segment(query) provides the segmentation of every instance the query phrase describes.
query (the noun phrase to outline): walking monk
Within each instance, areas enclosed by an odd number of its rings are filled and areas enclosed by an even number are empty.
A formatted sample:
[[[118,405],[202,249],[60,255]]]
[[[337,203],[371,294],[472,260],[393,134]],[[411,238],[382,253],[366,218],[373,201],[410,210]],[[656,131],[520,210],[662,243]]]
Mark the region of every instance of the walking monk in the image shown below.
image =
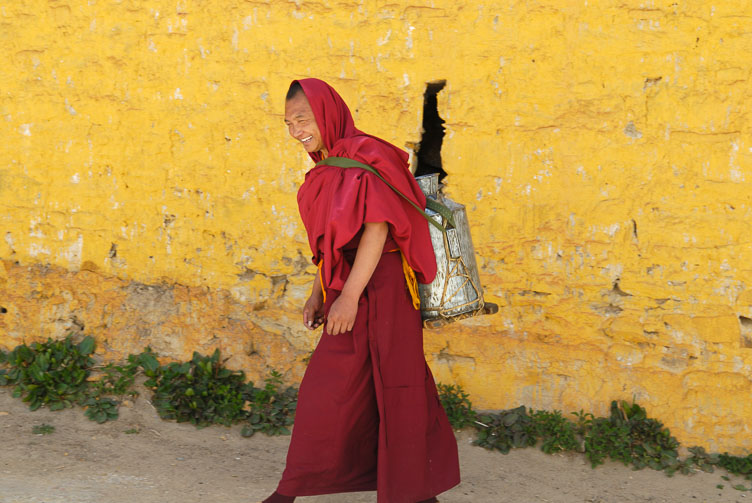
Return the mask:
[[[423,354],[421,319],[416,281],[430,283],[437,271],[426,219],[375,175],[363,169],[326,165],[327,157],[346,157],[374,167],[388,182],[422,208],[426,200],[408,169],[406,153],[385,141],[357,130],[347,105],[334,89],[318,78],[293,81],[286,98],[285,121],[292,136],[300,142],[315,162],[323,161],[308,172],[298,194],[299,209],[318,271],[311,295],[303,308],[303,321],[310,330],[324,324],[324,332],[312,356],[300,387],[296,417],[284,473],[276,491],[263,503],[290,503],[298,496],[377,490],[377,503],[428,503],[437,501],[436,496],[460,483],[456,442]]]

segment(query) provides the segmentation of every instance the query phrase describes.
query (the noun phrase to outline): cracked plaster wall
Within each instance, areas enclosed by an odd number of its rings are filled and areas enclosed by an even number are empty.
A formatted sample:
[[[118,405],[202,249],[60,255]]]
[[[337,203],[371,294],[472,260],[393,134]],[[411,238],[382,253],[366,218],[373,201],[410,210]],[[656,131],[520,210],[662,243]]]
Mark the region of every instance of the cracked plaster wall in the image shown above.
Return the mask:
[[[419,143],[425,83],[445,78],[437,103],[447,131],[442,152],[448,196],[467,205],[487,298],[502,305],[500,313],[426,334],[426,353],[439,381],[462,383],[480,408],[529,407],[606,413],[611,399],[636,399],[686,444],[739,452],[751,450],[752,386],[752,227],[751,139],[752,6],[729,0],[710,3],[654,1],[420,2],[195,1],[87,2],[33,0],[0,4],[0,282],[0,347],[81,330],[98,337],[103,358],[118,358],[149,344],[167,357],[182,358],[217,347],[255,379],[273,367],[298,380],[315,337],[300,328],[298,314],[314,271],[295,203],[295,192],[310,162],[282,125],[283,95],[291,78],[314,75],[330,81],[346,97],[359,127],[402,146]]]

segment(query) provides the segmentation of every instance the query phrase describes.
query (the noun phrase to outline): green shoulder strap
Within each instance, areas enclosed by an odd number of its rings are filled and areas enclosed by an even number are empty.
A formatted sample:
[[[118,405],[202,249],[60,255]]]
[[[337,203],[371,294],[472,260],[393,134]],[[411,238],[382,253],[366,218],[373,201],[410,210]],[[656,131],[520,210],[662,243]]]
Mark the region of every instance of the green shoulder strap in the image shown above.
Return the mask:
[[[444,234],[446,232],[446,228],[442,226],[432,218],[428,214],[405,195],[392,185],[374,168],[368,165],[352,159],[343,157],[329,157],[315,164],[317,166],[322,165],[326,165],[344,168],[355,167],[361,168],[375,175],[379,178],[396,193],[409,203],[426,218],[429,223],[433,225]],[[426,197],[426,207],[431,210],[439,214],[443,217],[449,228],[455,227],[452,211],[444,205],[429,197]]]

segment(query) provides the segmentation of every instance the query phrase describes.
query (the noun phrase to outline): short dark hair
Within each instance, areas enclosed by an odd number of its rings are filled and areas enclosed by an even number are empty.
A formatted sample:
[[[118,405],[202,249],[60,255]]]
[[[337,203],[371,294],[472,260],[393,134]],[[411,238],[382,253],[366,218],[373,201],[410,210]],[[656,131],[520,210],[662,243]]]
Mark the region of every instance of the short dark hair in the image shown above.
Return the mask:
[[[293,81],[290,86],[287,92],[286,97],[286,101],[292,99],[300,93],[305,93],[301,85],[298,81]]]

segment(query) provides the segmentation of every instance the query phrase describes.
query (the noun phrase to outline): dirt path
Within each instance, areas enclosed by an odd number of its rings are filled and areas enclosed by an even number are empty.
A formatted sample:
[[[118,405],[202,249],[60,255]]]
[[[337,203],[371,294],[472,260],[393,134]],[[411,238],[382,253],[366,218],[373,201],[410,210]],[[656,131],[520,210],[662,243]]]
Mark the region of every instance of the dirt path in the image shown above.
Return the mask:
[[[80,409],[53,412],[43,409],[30,413],[24,403],[11,397],[9,388],[0,388],[0,503],[191,503],[195,502],[242,503],[256,502],[272,491],[283,468],[289,437],[267,437],[260,434],[248,440],[240,436],[240,428],[213,427],[197,430],[192,425],[161,421],[143,394],[129,407],[120,407],[121,418],[116,421],[100,425],[88,420]],[[721,473],[669,477],[649,469],[637,472],[613,462],[593,470],[580,455],[551,456],[532,448],[514,451],[507,456],[470,445],[470,433],[460,432],[458,438],[463,474],[463,484],[440,497],[443,503],[488,502],[624,503],[637,502],[673,503],[700,502],[752,502],[752,494],[735,490],[731,486],[742,482],[749,488],[751,483],[734,477],[730,483],[721,478]],[[375,493],[298,498],[303,503],[339,503],[376,502]],[[48,435],[34,435],[31,428],[44,423],[54,425],[55,431]]]

